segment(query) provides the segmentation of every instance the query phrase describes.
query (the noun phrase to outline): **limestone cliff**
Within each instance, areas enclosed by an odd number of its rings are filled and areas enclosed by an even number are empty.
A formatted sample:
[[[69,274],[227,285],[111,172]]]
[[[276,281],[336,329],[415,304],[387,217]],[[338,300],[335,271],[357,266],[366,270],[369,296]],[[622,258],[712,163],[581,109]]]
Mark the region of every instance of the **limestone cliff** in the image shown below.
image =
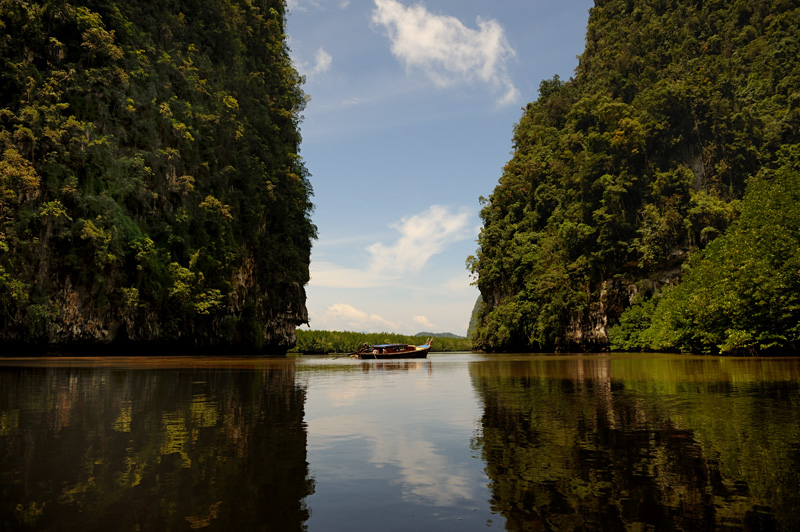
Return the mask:
[[[473,335],[475,348],[489,350],[601,350],[609,347],[608,331],[632,302],[679,281],[684,260],[726,232],[734,220],[748,180],[764,169],[779,165],[781,149],[800,143],[800,67],[797,62],[800,9],[793,1],[719,2],[624,0],[596,0],[589,18],[585,49],[573,80],[555,78],[541,82],[538,99],[528,104],[513,134],[514,152],[490,198],[483,200],[483,227],[476,256],[468,260],[485,303]]]
[[[299,153],[299,120],[306,99],[286,47],[283,0],[166,2],[114,2],[83,0],[74,2],[7,3],[0,6],[0,62],[0,337],[4,354],[23,351],[134,352],[213,351],[223,353],[282,353],[295,342],[294,327],[307,321],[304,288],[315,229],[310,220],[312,190]]]

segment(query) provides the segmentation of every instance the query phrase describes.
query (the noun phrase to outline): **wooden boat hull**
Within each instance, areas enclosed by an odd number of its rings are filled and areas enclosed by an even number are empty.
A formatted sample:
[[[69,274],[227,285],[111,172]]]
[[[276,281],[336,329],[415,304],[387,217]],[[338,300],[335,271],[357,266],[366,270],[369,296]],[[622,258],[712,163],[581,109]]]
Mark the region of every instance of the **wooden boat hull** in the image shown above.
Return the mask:
[[[375,359],[379,360],[392,359],[412,359],[427,358],[430,347],[427,348],[419,349],[412,351],[388,353],[381,353],[365,352],[354,355],[361,359]]]
[[[431,347],[432,343],[432,339],[428,339],[427,343],[422,345],[396,344],[384,344],[372,345],[364,344],[360,350],[352,355],[354,358],[383,360],[390,359],[413,359],[426,358]]]

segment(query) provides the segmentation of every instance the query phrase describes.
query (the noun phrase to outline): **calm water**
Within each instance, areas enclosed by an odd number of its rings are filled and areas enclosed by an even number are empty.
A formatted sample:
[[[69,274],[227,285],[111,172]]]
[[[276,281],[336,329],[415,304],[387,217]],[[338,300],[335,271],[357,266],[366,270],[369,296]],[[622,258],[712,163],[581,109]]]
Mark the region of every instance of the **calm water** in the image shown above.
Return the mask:
[[[171,530],[560,530],[800,530],[800,359],[731,359],[666,356],[572,356],[433,354],[428,360],[388,362],[309,357],[283,360],[243,359],[146,359],[0,360],[0,530],[152,531]]]

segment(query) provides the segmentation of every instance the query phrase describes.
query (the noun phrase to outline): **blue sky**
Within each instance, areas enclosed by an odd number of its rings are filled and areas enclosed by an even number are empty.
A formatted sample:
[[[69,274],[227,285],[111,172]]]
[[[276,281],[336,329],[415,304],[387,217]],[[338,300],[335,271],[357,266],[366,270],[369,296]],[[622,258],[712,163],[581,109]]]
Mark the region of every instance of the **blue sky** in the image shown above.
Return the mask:
[[[305,91],[310,97],[301,126],[302,137],[301,154],[311,175],[316,209],[312,217],[320,235],[313,248],[307,305],[312,329],[413,333],[428,331],[466,334],[470,313],[478,295],[464,261],[476,251],[480,226],[479,197],[491,194],[511,154],[513,129],[526,103],[536,99],[540,81],[557,74],[564,80],[572,76],[583,47],[590,0],[289,0],[288,31],[294,64],[306,78]]]

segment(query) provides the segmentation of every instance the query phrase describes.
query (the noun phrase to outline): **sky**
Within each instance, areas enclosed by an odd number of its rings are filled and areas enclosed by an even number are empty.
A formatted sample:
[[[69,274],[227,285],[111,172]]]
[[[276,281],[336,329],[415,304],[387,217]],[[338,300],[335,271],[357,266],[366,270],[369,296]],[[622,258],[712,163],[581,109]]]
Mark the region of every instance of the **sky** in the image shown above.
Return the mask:
[[[539,83],[558,74],[564,80],[571,78],[585,45],[585,31],[592,0],[288,0],[287,33],[292,59],[306,81],[303,88],[309,97],[301,125],[302,142],[300,154],[311,176],[315,209],[312,219],[318,229],[318,239],[313,243],[307,299],[311,329],[410,334],[426,331],[466,335],[471,312],[479,293],[465,264],[468,257],[476,253],[480,225],[480,196],[490,196],[512,154],[513,129],[526,103],[537,99]]]

